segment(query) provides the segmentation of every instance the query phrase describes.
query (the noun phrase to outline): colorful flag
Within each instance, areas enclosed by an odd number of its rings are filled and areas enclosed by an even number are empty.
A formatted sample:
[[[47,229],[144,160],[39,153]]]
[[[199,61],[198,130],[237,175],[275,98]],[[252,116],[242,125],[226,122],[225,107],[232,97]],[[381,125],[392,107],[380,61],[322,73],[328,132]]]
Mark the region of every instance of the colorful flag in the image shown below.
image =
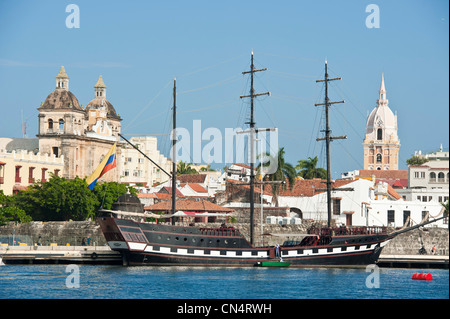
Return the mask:
[[[96,169],[86,180],[89,190],[93,190],[94,187],[99,178],[100,178],[106,173],[110,170],[116,167],[116,144],[114,144],[102,161]]]

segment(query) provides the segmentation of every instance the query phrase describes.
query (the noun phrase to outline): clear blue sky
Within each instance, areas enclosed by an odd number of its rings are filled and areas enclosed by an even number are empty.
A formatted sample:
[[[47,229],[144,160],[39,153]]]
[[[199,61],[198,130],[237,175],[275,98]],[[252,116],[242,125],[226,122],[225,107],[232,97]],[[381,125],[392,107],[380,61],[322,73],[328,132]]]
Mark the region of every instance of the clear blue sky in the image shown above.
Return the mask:
[[[346,103],[334,106],[331,121],[333,135],[349,135],[347,140],[333,142],[333,176],[346,171],[363,168],[362,144],[367,113],[376,105],[382,72],[384,72],[389,105],[398,115],[400,150],[400,169],[407,169],[405,162],[415,150],[432,151],[449,145],[449,1],[365,1],[357,0],[335,1],[195,1],[0,1],[0,137],[21,137],[21,112],[27,119],[29,137],[34,137],[38,128],[37,108],[55,88],[55,76],[63,64],[70,78],[70,89],[84,106],[95,96],[93,86],[101,74],[107,86],[107,96],[123,119],[122,132],[129,136],[140,134],[166,134],[170,125],[170,108],[172,101],[172,78],[177,77],[178,126],[192,130],[192,120],[202,119],[202,127],[232,128],[245,125],[248,104],[238,98],[240,94],[248,94],[248,78],[240,73],[249,69],[250,51],[254,50],[256,67],[269,69],[258,74],[255,81],[256,92],[271,91],[271,97],[260,98],[256,105],[256,120],[259,127],[279,127],[279,145],[285,147],[287,160],[293,164],[308,157],[324,156],[323,145],[314,141],[319,135],[321,112],[314,105],[322,100],[323,86],[314,82],[323,77],[324,59],[328,60],[330,75],[343,77],[330,86],[330,100],[346,99]],[[380,28],[367,28],[365,8],[373,2],[380,8]],[[78,5],[80,12],[80,28],[66,28],[66,6],[71,3]],[[169,143],[165,135],[157,135],[160,151],[169,156]]]

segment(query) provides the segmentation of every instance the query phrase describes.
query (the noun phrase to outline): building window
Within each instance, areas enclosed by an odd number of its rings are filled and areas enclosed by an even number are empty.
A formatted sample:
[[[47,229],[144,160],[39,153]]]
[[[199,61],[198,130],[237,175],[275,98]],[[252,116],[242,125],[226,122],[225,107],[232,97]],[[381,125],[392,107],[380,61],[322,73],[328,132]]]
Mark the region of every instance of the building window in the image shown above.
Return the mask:
[[[341,211],[341,199],[339,198],[336,198],[332,199],[332,209],[333,215],[340,215]]]
[[[432,172],[430,174],[430,178],[429,182],[436,182],[436,173]]]
[[[410,215],[411,212],[408,210],[404,210],[403,213],[403,224],[405,224],[408,219],[409,219]]]
[[[48,130],[50,133],[53,132],[53,121],[54,120],[50,119],[48,121]]]
[[[55,157],[58,157],[59,153],[59,148],[57,147],[52,147],[53,155],[54,153]]]
[[[438,183],[444,183],[445,181],[445,176],[443,172],[440,172],[438,175]]]
[[[0,162],[0,184],[4,184],[4,180],[5,164],[7,163]]]
[[[382,140],[382,130],[380,127],[377,131],[377,140]]]
[[[388,210],[387,213],[388,211],[387,218],[387,224],[389,225],[391,223],[395,223],[395,211],[393,210]]]
[[[33,170],[34,172],[35,167],[29,167],[29,178],[28,183],[32,184],[33,182],[34,184]]]
[[[54,176],[59,176],[60,169],[55,169],[54,172]]]
[[[64,121],[65,120],[61,119],[59,121],[59,130],[61,133],[64,132]]]
[[[46,182],[46,174],[47,168],[42,168],[42,176],[41,180],[42,182]]]
[[[15,169],[15,183],[21,183],[20,170],[22,166],[16,166]]]
[[[382,161],[382,155],[381,154],[377,154],[377,163],[381,163]]]

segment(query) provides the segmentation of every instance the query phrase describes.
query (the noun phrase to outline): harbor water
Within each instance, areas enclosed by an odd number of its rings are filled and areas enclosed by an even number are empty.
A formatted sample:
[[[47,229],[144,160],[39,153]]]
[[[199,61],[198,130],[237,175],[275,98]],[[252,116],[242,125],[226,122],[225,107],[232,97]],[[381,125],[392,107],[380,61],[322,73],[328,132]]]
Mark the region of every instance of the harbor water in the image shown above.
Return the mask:
[[[189,299],[449,299],[449,270],[428,269],[434,279],[430,281],[412,280],[412,274],[421,270],[415,269],[378,268],[378,267],[356,269],[334,268],[205,268],[179,267],[134,267],[87,265],[2,265],[0,269],[0,299]]]

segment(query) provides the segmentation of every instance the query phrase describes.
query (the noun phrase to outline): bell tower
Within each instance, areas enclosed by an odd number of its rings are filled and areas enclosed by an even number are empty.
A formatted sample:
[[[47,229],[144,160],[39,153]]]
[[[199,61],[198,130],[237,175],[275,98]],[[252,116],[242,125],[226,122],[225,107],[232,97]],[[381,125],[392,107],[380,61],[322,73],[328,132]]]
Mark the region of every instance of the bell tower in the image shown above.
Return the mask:
[[[398,170],[398,156],[400,144],[398,136],[397,117],[388,106],[388,100],[386,97],[386,93],[384,75],[382,75],[381,84],[377,101],[377,105],[370,114],[367,119],[365,139],[363,143],[364,149],[364,170]]]

